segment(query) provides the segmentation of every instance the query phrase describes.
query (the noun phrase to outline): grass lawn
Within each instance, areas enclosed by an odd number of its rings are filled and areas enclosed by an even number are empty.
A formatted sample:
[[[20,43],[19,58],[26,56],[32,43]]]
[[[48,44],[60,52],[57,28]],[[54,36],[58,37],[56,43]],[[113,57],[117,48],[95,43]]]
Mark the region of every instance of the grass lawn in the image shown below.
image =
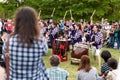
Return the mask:
[[[68,54],[69,58],[67,62],[61,62],[59,66],[59,67],[63,68],[68,71],[70,75],[69,74],[68,80],[76,80],[76,76],[78,67],[79,66],[75,64],[71,64],[70,61],[71,56],[71,52],[68,52]],[[117,58],[115,59],[119,60],[120,54],[120,50],[114,49],[104,48],[101,50],[109,50],[111,53],[113,58]],[[51,55],[52,54],[52,50],[50,49],[49,48],[49,53],[45,56],[43,58],[45,64],[47,68],[50,68],[51,67],[49,62],[49,58]],[[92,55],[91,51],[89,51],[89,54],[91,61],[92,66],[96,67],[98,71],[99,72],[100,72],[100,68],[97,63],[97,61],[95,61]],[[102,62],[103,64],[103,59]]]

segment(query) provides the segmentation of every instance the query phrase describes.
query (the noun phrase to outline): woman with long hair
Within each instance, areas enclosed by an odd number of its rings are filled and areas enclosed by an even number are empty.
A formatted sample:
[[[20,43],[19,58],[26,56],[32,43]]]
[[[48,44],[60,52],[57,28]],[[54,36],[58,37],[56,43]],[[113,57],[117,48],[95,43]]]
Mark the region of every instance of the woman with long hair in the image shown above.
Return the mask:
[[[96,68],[91,66],[90,60],[89,56],[85,55],[84,54],[81,58],[81,59],[78,70],[77,76],[77,80],[96,80],[98,78],[98,74]]]
[[[46,39],[42,36],[40,34],[40,27],[38,25],[37,15],[35,10],[33,8],[29,7],[24,7],[20,9],[19,9],[15,15],[15,28],[14,32],[10,35],[9,42],[9,59],[10,57],[9,66],[9,73],[10,71],[9,79],[12,80],[48,80],[46,73],[45,65],[44,64],[42,58],[42,56],[46,54],[48,50],[48,45],[47,47]],[[6,53],[6,43],[8,39],[9,38],[7,38],[3,46],[3,53]]]

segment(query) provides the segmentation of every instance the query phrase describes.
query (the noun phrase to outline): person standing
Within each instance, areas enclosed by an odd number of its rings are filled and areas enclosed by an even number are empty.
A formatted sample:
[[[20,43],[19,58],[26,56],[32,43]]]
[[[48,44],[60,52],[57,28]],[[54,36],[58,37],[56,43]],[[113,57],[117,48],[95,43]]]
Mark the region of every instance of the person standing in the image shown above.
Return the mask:
[[[81,24],[77,23],[75,25],[75,34],[72,39],[73,41],[73,46],[75,43],[79,43],[82,42],[82,38],[83,34],[81,28],[82,27]]]
[[[1,18],[0,19],[0,35],[2,35],[2,30],[3,24]]]
[[[119,23],[118,32],[118,48],[120,51],[120,25]]]
[[[93,30],[94,32],[91,37],[91,42],[90,43],[93,47],[92,46],[92,50],[94,57],[95,61],[97,57],[98,63],[98,65],[101,66],[101,62],[100,53],[102,46],[102,39],[103,35],[102,34],[99,30],[99,27],[95,25],[94,24]]]
[[[53,47],[53,44],[54,40],[58,38],[59,30],[57,26],[57,23],[53,22],[52,24],[51,22],[51,27],[49,31],[49,35],[50,41],[51,46],[49,47]]]
[[[8,19],[5,27],[6,27],[7,33],[9,34],[13,31],[13,27],[12,20],[10,19]]]
[[[118,44],[119,43],[118,38],[119,34],[118,36],[119,27],[118,23],[115,23],[114,26],[115,26],[114,35],[114,48],[115,48],[119,49]]]
[[[108,47],[110,48],[114,48],[114,33],[115,29],[113,25],[109,33],[109,42]]]
[[[13,33],[12,33],[10,38],[9,39],[9,59],[9,73],[10,71],[9,79],[12,80],[49,80],[47,76],[46,69],[42,59],[42,56],[46,54],[48,52],[48,48],[46,40],[43,36],[40,35],[40,27],[38,25],[37,16],[36,12],[33,8],[29,7],[24,7],[20,9],[19,9],[17,13],[15,15],[15,29]],[[3,52],[5,56],[6,50],[6,43],[8,39],[9,38],[7,38],[3,46]]]

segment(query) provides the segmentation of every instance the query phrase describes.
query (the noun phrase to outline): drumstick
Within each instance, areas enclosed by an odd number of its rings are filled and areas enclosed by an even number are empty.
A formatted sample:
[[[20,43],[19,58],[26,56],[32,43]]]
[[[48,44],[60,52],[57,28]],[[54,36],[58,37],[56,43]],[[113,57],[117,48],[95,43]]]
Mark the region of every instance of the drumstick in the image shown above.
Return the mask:
[[[96,11],[97,10],[94,10],[91,16],[92,17],[93,17]]]
[[[71,8],[70,11],[71,19],[73,19],[72,14]]]
[[[84,27],[86,23],[85,24],[85,19],[84,19],[83,23]]]
[[[83,22],[83,19],[80,19],[80,22]]]
[[[40,9],[38,16],[39,19],[41,15],[41,11]]]
[[[101,23],[102,25],[104,22],[104,18],[102,18]]]
[[[64,15],[63,19],[65,19],[65,18],[67,14],[67,10]]]
[[[55,11],[55,7],[52,12],[51,17],[53,17]]]

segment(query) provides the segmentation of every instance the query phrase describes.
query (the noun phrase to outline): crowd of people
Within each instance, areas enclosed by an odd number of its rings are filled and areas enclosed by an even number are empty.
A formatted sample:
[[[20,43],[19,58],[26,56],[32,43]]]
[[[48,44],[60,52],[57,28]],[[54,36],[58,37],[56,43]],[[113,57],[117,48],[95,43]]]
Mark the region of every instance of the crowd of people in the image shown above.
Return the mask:
[[[113,21],[109,22],[94,22],[92,18],[90,18],[90,23],[89,21],[87,22],[88,21],[85,22],[81,20],[82,21],[76,22],[74,20],[70,19],[69,21],[67,20],[62,19],[58,22],[53,21],[52,17],[47,20],[38,20],[39,24],[42,25],[41,29],[41,33],[46,37],[48,41],[50,41],[49,47],[51,47],[53,45],[53,41],[56,39],[61,38],[71,39],[71,44],[74,45],[76,43],[87,42],[91,43],[93,39],[94,41],[94,37],[95,33],[94,35],[95,32],[93,28],[95,26],[99,28],[98,32],[102,33],[102,38],[101,42],[103,46],[105,46],[109,48],[115,48],[119,49],[120,47],[120,23],[118,22]],[[5,33],[10,34],[8,33],[14,32],[14,21],[11,19],[3,20],[5,19],[0,19],[0,34],[3,35]]]
[[[68,21],[65,21],[65,19],[61,19],[60,22],[54,22],[52,18],[48,20],[42,20],[38,19],[36,11],[33,8],[29,7],[24,7],[20,9],[19,9],[15,16],[14,20],[8,19],[9,20],[4,20],[0,19],[0,34],[2,41],[4,41],[2,52],[5,55],[1,57],[5,60],[6,46],[7,48],[6,43],[8,39],[6,35],[10,33],[9,46],[9,55],[10,59],[9,64],[9,73],[10,71],[9,78],[11,80],[67,80],[67,79],[69,75],[68,71],[58,67],[60,61],[58,56],[54,55],[51,56],[50,59],[51,68],[46,70],[46,68],[42,59],[42,56],[46,55],[48,51],[48,47],[51,48],[52,48],[54,40],[57,39],[70,39],[71,41],[70,43],[72,46],[77,43],[80,43],[89,45],[92,50],[94,57],[95,61],[97,58],[98,62],[98,65],[101,66],[101,72],[99,75],[95,67],[92,67],[89,56],[82,55],[81,60],[78,70],[77,79],[78,80],[98,80],[96,79],[105,80],[103,79],[110,80],[115,80],[116,75],[112,74],[113,72],[118,73],[116,72],[117,66],[117,62],[114,58],[110,58],[111,56],[110,52],[108,51],[103,51],[100,57],[100,53],[101,49],[105,44],[108,48],[113,48],[120,49],[120,24],[117,22],[110,22],[112,23],[104,22],[106,23],[93,22],[93,18],[91,17],[89,22],[82,21],[76,22],[72,19]],[[105,63],[101,65],[101,56],[105,61]],[[48,46],[47,45],[48,42]]]
[[[52,17],[47,20],[42,20],[38,19],[38,23],[43,26],[41,28],[41,32],[50,42],[49,46],[50,48],[53,44],[53,42],[55,39],[62,38],[71,39],[71,44],[74,45],[76,43],[85,42],[89,42],[89,43],[93,41],[91,40],[94,40],[95,31],[94,30],[94,26],[95,26],[99,29],[98,32],[102,33],[102,37],[101,42],[103,46],[106,45],[106,47],[111,48],[115,48],[119,49],[120,47],[120,23],[118,22],[113,21],[109,22],[104,21],[102,22],[94,22],[92,17],[91,19],[90,17],[90,21],[85,21],[81,20],[77,22],[76,21],[72,19],[68,20],[62,19],[61,20],[57,22],[53,21]],[[14,32],[14,23],[16,23],[12,20],[14,19],[9,19],[5,20],[1,18],[0,19],[0,34],[3,35],[5,33],[10,34],[8,33]]]

